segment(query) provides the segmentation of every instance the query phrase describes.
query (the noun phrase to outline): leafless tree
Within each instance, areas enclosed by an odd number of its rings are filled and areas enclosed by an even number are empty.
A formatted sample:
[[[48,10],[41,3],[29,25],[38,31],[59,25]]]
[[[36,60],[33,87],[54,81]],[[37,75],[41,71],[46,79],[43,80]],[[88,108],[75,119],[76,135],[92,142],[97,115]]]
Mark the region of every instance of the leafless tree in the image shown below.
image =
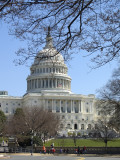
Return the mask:
[[[5,116],[4,112],[0,110],[0,136],[4,134],[4,130],[6,122],[7,117]]]
[[[20,114],[15,115],[8,121],[7,130],[8,134],[17,135],[19,134],[27,136],[33,134],[33,133],[37,135],[41,135],[43,133],[49,133],[49,135],[54,135],[58,129],[59,125],[59,119],[57,115],[53,113],[43,109],[39,107],[24,107],[23,109],[23,113],[22,115],[20,111]]]
[[[73,52],[79,53],[80,52],[85,52],[80,50],[85,50],[90,53],[87,55],[92,55],[91,60],[96,63],[95,67],[99,67],[115,59],[119,60],[120,44],[120,10],[119,12],[120,0],[72,0],[74,1],[68,0],[37,0],[4,0],[6,1],[1,1],[0,16],[2,18],[14,26],[11,27],[12,34],[21,39],[27,40],[28,44],[28,49],[22,48],[18,49],[17,55],[22,55],[22,59],[19,59],[19,64],[23,63],[27,60],[36,56],[45,39],[45,31],[48,26],[52,27],[51,28],[51,33],[54,40],[54,44],[57,50],[61,52],[64,56],[68,58]]]
[[[118,131],[120,131],[120,71],[119,73],[120,69],[120,68],[119,68],[115,70],[111,79],[103,88],[99,90],[99,99],[97,103],[98,106],[101,111],[105,111],[109,116],[110,114],[110,123],[114,128],[115,129]]]
[[[117,135],[115,131],[114,132],[113,127],[110,123],[110,116],[108,116],[108,114],[104,111],[105,112],[101,112],[101,117],[98,121],[95,126],[94,132],[92,133],[96,134],[97,137],[104,141],[105,145],[106,148],[107,146],[108,141],[111,141],[114,137],[115,139],[116,134]]]

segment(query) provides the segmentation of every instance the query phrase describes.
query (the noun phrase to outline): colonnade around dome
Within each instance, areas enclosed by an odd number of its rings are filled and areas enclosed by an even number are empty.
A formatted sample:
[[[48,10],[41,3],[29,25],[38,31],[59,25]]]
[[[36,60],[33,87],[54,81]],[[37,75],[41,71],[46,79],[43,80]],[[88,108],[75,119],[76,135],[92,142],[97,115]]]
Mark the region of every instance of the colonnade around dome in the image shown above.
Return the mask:
[[[71,82],[68,80],[66,80],[58,78],[39,78],[37,79],[28,80],[27,83],[27,90],[28,92],[33,90],[34,93],[34,89],[36,89],[35,91],[37,92],[37,89],[64,89],[71,90]]]

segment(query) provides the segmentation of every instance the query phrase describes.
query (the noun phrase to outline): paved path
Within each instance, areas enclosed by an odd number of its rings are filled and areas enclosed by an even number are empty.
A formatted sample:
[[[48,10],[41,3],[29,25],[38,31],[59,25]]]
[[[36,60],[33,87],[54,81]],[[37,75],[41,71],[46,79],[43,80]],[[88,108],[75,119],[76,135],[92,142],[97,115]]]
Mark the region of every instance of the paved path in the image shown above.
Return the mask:
[[[63,155],[56,155],[48,154],[50,155],[46,154],[45,155],[41,154],[33,154],[32,157],[30,153],[26,154],[0,154],[0,160],[3,159],[18,160],[120,160],[120,155],[111,155],[113,156],[107,155],[102,156],[92,155],[84,155],[78,156],[74,154],[72,156],[71,154],[65,155],[61,154]]]

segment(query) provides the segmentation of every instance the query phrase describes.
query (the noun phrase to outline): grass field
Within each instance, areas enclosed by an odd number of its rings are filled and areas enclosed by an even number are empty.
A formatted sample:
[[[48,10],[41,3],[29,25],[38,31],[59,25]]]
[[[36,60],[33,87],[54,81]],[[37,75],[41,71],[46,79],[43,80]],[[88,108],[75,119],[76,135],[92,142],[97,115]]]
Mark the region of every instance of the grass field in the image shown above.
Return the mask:
[[[104,147],[105,145],[105,143],[101,140],[84,139],[83,139],[76,139],[76,146],[84,147],[83,146],[85,145],[87,147]],[[74,141],[73,139],[55,139],[51,140],[45,143],[46,148],[47,147],[51,146],[51,145],[53,142],[56,147],[73,147],[75,146]],[[120,147],[120,139],[114,139],[110,141],[108,141],[108,147]]]

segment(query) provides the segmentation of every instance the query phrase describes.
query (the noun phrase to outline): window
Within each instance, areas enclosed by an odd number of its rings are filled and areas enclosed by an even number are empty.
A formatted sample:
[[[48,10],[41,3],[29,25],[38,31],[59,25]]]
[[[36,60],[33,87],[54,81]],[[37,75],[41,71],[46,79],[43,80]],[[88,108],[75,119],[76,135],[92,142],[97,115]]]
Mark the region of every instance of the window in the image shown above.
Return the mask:
[[[12,111],[13,115],[15,112],[14,108]]]
[[[84,124],[81,124],[81,130],[84,130]]]
[[[37,73],[39,73],[39,69],[37,69]]]
[[[77,124],[74,124],[74,129],[77,129]]]
[[[67,107],[67,113],[71,113],[71,108],[69,107]]]
[[[40,73],[42,73],[42,68],[40,68]]]
[[[87,107],[86,111],[88,114],[89,111]]]
[[[61,107],[61,112],[65,112],[63,107]]]
[[[1,108],[1,104],[0,102],[0,106]]]
[[[56,112],[60,112],[60,110],[58,106],[56,108]]]
[[[88,129],[91,129],[91,124],[88,124]]]
[[[55,68],[53,68],[53,72],[55,72]]]
[[[35,79],[35,88],[37,88],[37,79]]]
[[[52,112],[52,110],[51,106],[48,106],[49,113],[50,112]]]
[[[45,68],[43,68],[43,73],[45,73]]]
[[[78,113],[78,107],[75,107],[75,113]]]
[[[100,111],[98,111],[98,115],[100,115]]]
[[[46,68],[46,72],[48,73],[48,68]]]
[[[98,129],[98,127],[96,123],[95,125],[95,129]]]
[[[63,128],[63,124],[60,124],[60,128],[62,129]]]
[[[6,107],[5,113],[8,113],[8,107]]]
[[[70,124],[67,124],[67,128],[70,129]]]
[[[66,116],[62,115],[62,119],[65,119],[65,117]]]

